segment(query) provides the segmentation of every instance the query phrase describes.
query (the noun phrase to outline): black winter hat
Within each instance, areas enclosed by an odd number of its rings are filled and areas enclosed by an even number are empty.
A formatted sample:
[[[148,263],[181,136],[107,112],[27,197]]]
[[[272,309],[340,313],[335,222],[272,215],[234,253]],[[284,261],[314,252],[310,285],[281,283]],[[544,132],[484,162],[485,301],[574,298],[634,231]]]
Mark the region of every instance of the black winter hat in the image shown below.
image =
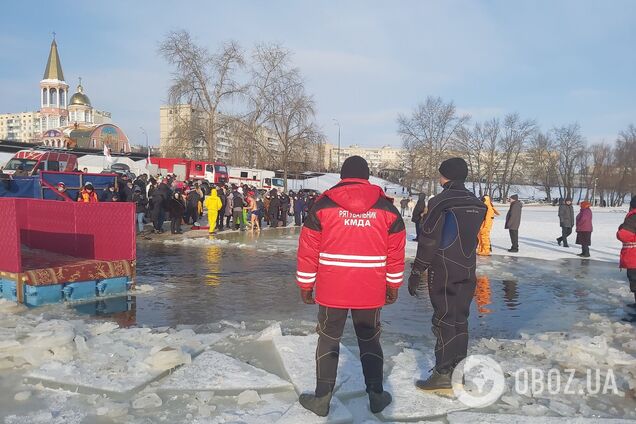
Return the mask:
[[[369,167],[367,161],[363,158],[359,156],[349,156],[344,162],[342,166],[340,175],[341,179],[351,178],[364,179],[368,180],[370,174]]]
[[[518,195],[516,194],[514,194],[510,196],[510,199],[515,200],[515,201],[518,200]]]
[[[632,196],[632,198],[630,202],[630,209],[636,209],[636,195],[634,196]]]
[[[465,181],[468,175],[468,166],[466,162],[463,158],[455,157],[443,161],[439,168],[440,174],[446,178],[453,181]]]

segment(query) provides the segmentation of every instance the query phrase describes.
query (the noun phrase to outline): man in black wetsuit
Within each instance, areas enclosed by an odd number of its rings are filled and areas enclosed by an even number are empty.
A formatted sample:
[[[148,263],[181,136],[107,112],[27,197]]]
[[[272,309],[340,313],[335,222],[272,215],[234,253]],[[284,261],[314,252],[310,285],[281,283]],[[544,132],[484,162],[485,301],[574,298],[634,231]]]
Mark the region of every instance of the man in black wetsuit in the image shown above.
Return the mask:
[[[466,189],[464,183],[468,173],[467,163],[461,158],[452,158],[443,162],[440,167],[440,183],[444,188],[442,192],[431,199],[425,220],[421,222],[417,253],[409,280],[409,293],[415,297],[417,287],[427,278],[429,295],[434,311],[432,322],[432,329],[437,339],[435,348],[436,364],[432,374],[426,381],[416,381],[416,387],[422,390],[444,394],[452,393],[451,375],[456,365],[466,357],[468,341],[468,315],[476,284],[475,276],[477,236],[486,212],[486,207],[474,194]]]

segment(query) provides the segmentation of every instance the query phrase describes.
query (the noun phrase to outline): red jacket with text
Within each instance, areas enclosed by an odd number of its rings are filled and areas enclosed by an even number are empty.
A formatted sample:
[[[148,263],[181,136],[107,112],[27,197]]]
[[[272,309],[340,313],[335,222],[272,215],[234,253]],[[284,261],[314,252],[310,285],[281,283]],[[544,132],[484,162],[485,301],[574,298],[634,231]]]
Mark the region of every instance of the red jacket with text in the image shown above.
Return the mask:
[[[402,284],[404,273],[405,241],[406,235],[404,221],[390,198],[386,197],[381,188],[362,179],[343,179],[334,187],[319,197],[310,211],[301,232],[297,257],[297,285],[304,290],[315,289],[315,301],[322,306],[338,308],[367,309],[382,307],[385,303],[387,285],[397,288]]]
[[[636,209],[632,209],[627,215],[623,224],[620,225],[617,233],[617,237],[623,244],[620,256],[620,268],[627,269],[636,269]]]

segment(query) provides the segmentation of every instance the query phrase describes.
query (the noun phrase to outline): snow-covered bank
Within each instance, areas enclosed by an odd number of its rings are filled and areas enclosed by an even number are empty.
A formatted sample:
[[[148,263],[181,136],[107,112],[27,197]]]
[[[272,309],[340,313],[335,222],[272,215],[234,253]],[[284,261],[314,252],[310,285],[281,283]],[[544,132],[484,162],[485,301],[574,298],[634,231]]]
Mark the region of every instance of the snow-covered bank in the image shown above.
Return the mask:
[[[508,210],[508,205],[494,205],[501,215],[494,219],[491,236],[493,254],[514,257],[526,257],[547,260],[574,258],[581,252],[580,246],[575,244],[576,236],[575,231],[569,238],[570,248],[559,247],[555,239],[561,236],[561,230],[558,217],[558,207],[548,206],[536,206],[526,205],[522,210],[521,226],[519,232],[519,253],[510,253],[506,250],[510,248],[510,240],[508,231],[504,229],[505,217]],[[594,230],[592,234],[591,259],[618,263],[619,256],[622,244],[616,239],[616,233],[619,225],[623,222],[627,208],[592,208]],[[410,217],[406,217],[407,231],[410,239],[415,237],[415,226],[410,221]],[[417,249],[417,244],[410,241],[407,245],[407,257],[414,257]],[[575,215],[580,208],[575,205]]]

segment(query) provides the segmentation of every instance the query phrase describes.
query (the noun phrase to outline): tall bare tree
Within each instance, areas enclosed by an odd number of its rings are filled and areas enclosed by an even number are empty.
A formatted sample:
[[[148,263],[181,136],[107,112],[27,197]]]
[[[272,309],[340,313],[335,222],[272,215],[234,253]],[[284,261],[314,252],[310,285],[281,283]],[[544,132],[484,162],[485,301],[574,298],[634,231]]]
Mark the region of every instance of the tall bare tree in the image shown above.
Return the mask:
[[[499,147],[501,155],[500,177],[499,188],[500,196],[503,200],[508,198],[511,185],[522,178],[519,173],[522,163],[522,153],[526,150],[528,142],[538,128],[534,120],[522,120],[517,113],[512,113],[504,116],[499,143]]]
[[[558,171],[561,185],[563,188],[562,197],[573,197],[573,189],[577,182],[577,175],[580,171],[578,167],[580,160],[585,148],[585,142],[580,131],[580,127],[578,123],[574,123],[569,125],[554,128],[552,131],[559,153],[558,164]]]
[[[298,68],[292,65],[290,52],[280,45],[257,45],[253,57],[252,80],[249,99],[250,110],[246,118],[248,128],[252,128],[253,140],[273,156],[278,169],[282,170],[286,190],[289,171],[305,161],[299,161],[299,158],[304,158],[308,147],[320,142],[324,138],[315,123],[315,103],[312,97],[306,92],[303,79]],[[257,135],[264,125],[275,135],[275,144]]]
[[[616,183],[616,198],[613,204],[622,204],[627,194],[636,194],[636,127],[632,124],[626,129],[621,131],[616,141],[615,156],[615,161],[614,165],[616,169],[618,176]]]
[[[240,47],[235,41],[228,41],[216,52],[211,52],[205,47],[196,43],[188,32],[184,30],[169,32],[159,46],[159,52],[174,69],[172,84],[169,89],[168,100],[171,105],[189,104],[203,115],[203,119],[196,123],[187,123],[188,126],[197,125],[201,140],[207,148],[207,159],[211,161],[216,160],[216,146],[218,133],[231,125],[232,120],[220,118],[221,109],[226,102],[243,93],[245,88],[237,79],[238,73],[244,65],[245,61]]]
[[[398,134],[402,137],[403,147],[409,152],[408,156],[415,160],[410,165],[412,175],[424,184],[428,185],[428,193],[437,193],[437,187],[435,181],[437,177],[437,168],[440,162],[448,156],[451,147],[459,131],[470,118],[466,115],[458,115],[453,101],[445,103],[442,98],[429,96],[424,102],[417,105],[410,115],[400,114],[397,119],[398,127]]]
[[[485,149],[487,142],[487,138],[482,124],[476,123],[472,128],[464,126],[458,132],[456,139],[456,148],[462,155],[467,162],[469,167],[469,174],[468,179],[472,184],[473,192],[480,195],[484,194],[482,183],[483,183],[486,169],[484,161],[486,158]]]
[[[558,160],[558,152],[554,140],[549,133],[537,132],[535,136],[531,139],[528,151],[529,155],[529,167],[531,174],[533,183],[541,186],[546,194],[546,202],[552,202],[551,192],[551,188],[558,184],[558,176],[557,172]]]

